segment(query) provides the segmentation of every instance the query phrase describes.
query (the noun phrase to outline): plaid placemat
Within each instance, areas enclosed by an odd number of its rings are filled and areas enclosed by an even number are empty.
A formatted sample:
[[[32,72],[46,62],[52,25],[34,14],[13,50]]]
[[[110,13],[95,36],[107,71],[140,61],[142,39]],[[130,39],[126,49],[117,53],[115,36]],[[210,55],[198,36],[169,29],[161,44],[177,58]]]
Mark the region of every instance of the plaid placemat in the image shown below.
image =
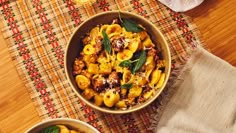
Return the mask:
[[[136,13],[145,17],[156,25],[164,34],[168,41],[172,56],[172,68],[175,69],[179,64],[184,63],[193,49],[198,46],[201,42],[198,31],[195,26],[191,23],[191,19],[182,14],[174,12],[161,4],[156,0],[98,0],[93,3],[83,5],[75,4],[70,0],[0,0],[1,20],[3,24],[1,30],[8,43],[8,47],[20,77],[24,82],[29,91],[32,100],[35,104],[39,114],[42,119],[61,117],[66,117],[75,118],[87,122],[102,132],[149,132],[152,117],[159,112],[162,105],[162,98],[169,94],[164,92],[158,99],[146,108],[131,114],[117,115],[105,114],[90,108],[78,98],[72,90],[66,78],[63,66],[64,53],[64,49],[67,42],[74,29],[82,22],[88,18],[100,12],[119,9],[125,11]]]

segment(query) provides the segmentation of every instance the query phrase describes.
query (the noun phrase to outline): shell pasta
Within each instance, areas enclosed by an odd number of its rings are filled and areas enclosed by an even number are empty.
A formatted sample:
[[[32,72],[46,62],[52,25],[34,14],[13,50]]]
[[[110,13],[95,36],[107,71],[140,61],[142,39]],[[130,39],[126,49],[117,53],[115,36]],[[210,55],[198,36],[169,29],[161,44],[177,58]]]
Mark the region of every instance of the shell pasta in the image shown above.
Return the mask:
[[[73,69],[73,73],[75,77],[75,80],[82,96],[86,99],[92,101],[95,105],[115,109],[126,109],[146,101],[155,93],[157,89],[161,88],[165,79],[165,60],[163,59],[161,51],[157,44],[153,42],[151,37],[143,26],[138,23],[136,27],[132,27],[132,21],[131,27],[127,27],[120,19],[116,19],[110,24],[101,24],[91,29],[88,33],[81,37],[81,41],[83,48],[80,52],[78,57],[74,60]],[[132,31],[134,29],[137,31]]]

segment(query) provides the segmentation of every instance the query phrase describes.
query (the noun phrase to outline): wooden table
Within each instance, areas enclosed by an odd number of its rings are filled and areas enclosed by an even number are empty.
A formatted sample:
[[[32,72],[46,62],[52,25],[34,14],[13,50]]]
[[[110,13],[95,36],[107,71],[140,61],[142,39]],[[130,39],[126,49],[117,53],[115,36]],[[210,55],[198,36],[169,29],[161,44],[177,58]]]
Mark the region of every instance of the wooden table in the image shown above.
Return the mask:
[[[0,77],[0,133],[24,132],[25,130],[41,120],[38,116],[37,112],[30,98],[26,88],[25,89],[24,84],[19,77],[10,56],[8,52],[7,45],[3,38],[1,33],[0,38]],[[235,10],[236,0],[205,0],[205,2],[198,7],[190,11],[186,12],[187,15],[193,18],[193,20],[197,25],[203,36],[203,37],[212,53],[216,55],[225,60],[234,66],[236,66],[236,8]]]

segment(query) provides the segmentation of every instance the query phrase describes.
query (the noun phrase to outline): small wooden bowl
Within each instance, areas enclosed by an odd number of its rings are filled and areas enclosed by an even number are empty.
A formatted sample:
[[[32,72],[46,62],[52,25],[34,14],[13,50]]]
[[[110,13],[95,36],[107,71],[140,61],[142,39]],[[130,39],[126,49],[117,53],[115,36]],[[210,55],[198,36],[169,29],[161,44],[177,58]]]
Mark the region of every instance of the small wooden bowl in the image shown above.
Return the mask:
[[[69,40],[66,48],[65,57],[65,64],[64,62],[66,76],[71,86],[80,99],[88,105],[93,108],[103,112],[115,114],[119,114],[130,113],[141,109],[145,107],[155,100],[158,97],[165,87],[167,82],[169,78],[171,66],[171,58],[169,48],[167,42],[164,37],[163,35],[157,27],[149,21],[143,17],[129,12],[117,11],[108,11],[110,12],[106,12],[98,14],[88,19],[77,27]],[[97,106],[90,101],[87,100],[82,96],[80,91],[76,84],[75,78],[73,75],[73,63],[75,59],[79,54],[82,49],[82,45],[78,42],[80,42],[81,35],[82,36],[86,33],[88,33],[91,29],[99,24],[110,24],[114,19],[118,18],[119,14],[120,12],[121,18],[123,18],[130,19],[134,21],[138,24],[140,24],[146,28],[148,33],[151,37],[153,42],[158,45],[161,49],[163,57],[165,61],[165,69],[166,77],[163,86],[155,92],[154,96],[150,98],[145,102],[132,107],[126,110],[113,110],[108,108],[102,107]]]
[[[95,133],[99,133],[99,131],[95,128],[87,123],[79,120],[68,118],[54,118],[56,119],[52,119],[44,121],[43,121],[35,125],[31,128],[26,131],[26,133],[38,133],[45,128],[50,126],[57,125],[64,125],[69,128],[81,131],[82,132]]]

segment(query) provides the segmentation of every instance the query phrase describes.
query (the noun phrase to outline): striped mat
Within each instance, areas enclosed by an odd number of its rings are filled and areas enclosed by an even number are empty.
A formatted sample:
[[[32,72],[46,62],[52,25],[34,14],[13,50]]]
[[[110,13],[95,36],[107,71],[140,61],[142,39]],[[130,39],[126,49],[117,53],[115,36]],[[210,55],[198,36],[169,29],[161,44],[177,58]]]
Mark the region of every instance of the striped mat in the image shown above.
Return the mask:
[[[122,115],[116,115],[106,114],[95,110],[89,107],[78,98],[72,90],[66,78],[63,66],[64,52],[67,41],[75,28],[88,18],[98,13],[113,10],[120,10],[132,12],[143,16],[156,25],[165,36],[169,44],[172,56],[172,70],[177,69],[179,65],[185,62],[193,49],[202,43],[195,25],[191,23],[191,19],[183,14],[174,12],[155,0],[97,0],[96,2],[83,4],[76,4],[70,0],[0,0],[0,18],[2,23],[1,30],[4,37],[8,44],[8,48],[20,76],[23,81],[42,120],[60,117],[68,117],[78,119],[87,122],[102,132],[141,132],[146,133],[151,131],[150,125],[151,125],[153,116],[161,112],[163,103],[162,99],[168,96],[168,92],[165,90],[157,100],[147,107],[134,113]]]

